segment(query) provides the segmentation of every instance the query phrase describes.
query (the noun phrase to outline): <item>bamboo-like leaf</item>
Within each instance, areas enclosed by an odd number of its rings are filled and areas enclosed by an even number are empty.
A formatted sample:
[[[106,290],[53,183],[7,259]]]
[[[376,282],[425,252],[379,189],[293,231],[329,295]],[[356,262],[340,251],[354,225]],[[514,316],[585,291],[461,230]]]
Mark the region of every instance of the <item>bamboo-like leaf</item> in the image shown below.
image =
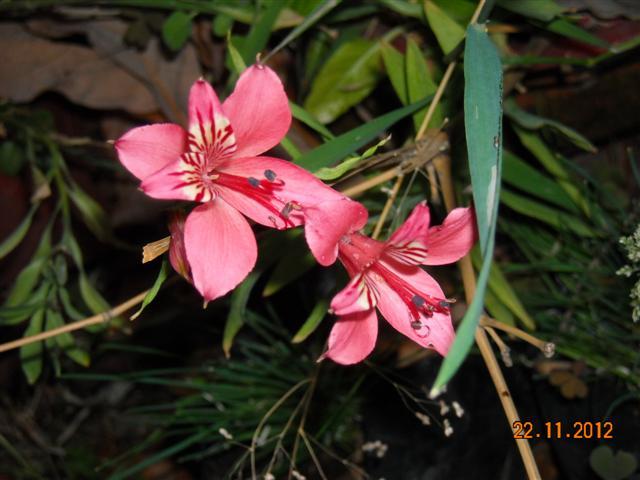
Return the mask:
[[[555,33],[580,42],[605,49],[609,49],[610,45],[605,41],[573,23],[563,18],[556,18],[544,27],[550,31]]]
[[[408,103],[412,103],[422,98],[435,94],[437,87],[430,74],[427,63],[422,52],[416,42],[410,38],[407,43],[406,59],[405,61]],[[441,104],[436,107],[430,125],[439,128],[442,123],[443,119]],[[418,131],[425,116],[427,109],[426,107],[413,114],[414,127]]]
[[[43,342],[34,342],[20,347],[20,354],[22,369],[30,385],[35,383],[41,374],[43,361],[42,357],[43,351]],[[44,310],[37,310],[32,316],[28,327],[24,333],[25,337],[41,333],[44,327]]]
[[[0,245],[0,259],[4,258],[8,254],[23,240],[31,225],[35,213],[38,207],[38,204],[32,206],[25,217],[18,226]]]
[[[497,0],[497,5],[510,11],[517,13],[526,17],[548,22],[564,12],[564,8],[559,5],[553,0]]]
[[[360,156],[349,158],[335,167],[328,167],[322,168],[315,172],[314,173],[317,177],[323,180],[335,180],[354,168],[362,161],[374,155],[380,147],[387,143],[391,139],[391,135],[389,135],[376,144],[369,148]]]
[[[304,240],[299,239],[299,241],[293,244],[288,250],[286,255],[282,256],[276,265],[267,282],[262,293],[263,297],[268,297],[278,292],[284,287],[297,279],[315,266],[316,264],[314,257],[310,254]]]
[[[336,137],[323,125],[319,122],[308,112],[302,107],[292,102],[289,102],[292,114],[293,117],[305,124],[320,134],[327,139],[332,139]]]
[[[74,204],[80,212],[87,227],[101,240],[108,240],[112,238],[106,214],[100,205],[84,191],[77,186],[73,186],[68,190],[69,196]]]
[[[285,0],[272,0],[269,2],[265,3],[265,8],[257,20],[253,25],[249,33],[246,38],[241,51],[245,64],[253,64],[258,53],[265,48],[270,35],[279,16],[285,4]]]
[[[323,167],[327,167],[344,158],[372,140],[383,131],[396,123],[400,120],[411,114],[428,104],[432,97],[429,97],[410,105],[394,110],[331,140],[298,158],[295,163],[311,171],[316,171]]]
[[[502,160],[502,66],[496,49],[488,37],[484,25],[471,25],[467,28],[464,58],[465,88],[464,101],[465,127],[470,173],[483,262],[478,276],[475,295],[457,331],[456,337],[438,373],[432,392],[437,392],[450,380],[466,357],[473,343],[475,333],[484,303],[484,298],[492,262],[500,191]]]
[[[130,317],[130,320],[134,320],[139,317],[145,308],[154,300],[162,285],[166,279],[170,271],[169,261],[168,263],[165,259],[162,263],[161,268],[155,281],[153,285],[144,298],[140,308]]]
[[[424,4],[425,12],[429,25],[433,31],[443,52],[446,54],[450,53],[463,39],[465,35],[465,31],[463,27],[454,20],[441,6],[430,0],[426,0]]]
[[[292,339],[292,343],[300,343],[307,339],[317,328],[324,317],[326,316],[329,303],[326,299],[322,299],[317,302],[309,316],[302,326]]]
[[[407,105],[409,103],[409,99],[407,89],[407,85],[405,61],[405,57],[395,48],[386,42],[382,42],[381,47],[381,53],[387,74],[397,95],[403,105]]]
[[[225,356],[229,359],[230,353],[235,337],[245,322],[246,307],[251,291],[259,277],[261,272],[254,270],[245,279],[233,292],[231,296],[231,305],[227,318],[223,334],[223,340],[222,345]]]

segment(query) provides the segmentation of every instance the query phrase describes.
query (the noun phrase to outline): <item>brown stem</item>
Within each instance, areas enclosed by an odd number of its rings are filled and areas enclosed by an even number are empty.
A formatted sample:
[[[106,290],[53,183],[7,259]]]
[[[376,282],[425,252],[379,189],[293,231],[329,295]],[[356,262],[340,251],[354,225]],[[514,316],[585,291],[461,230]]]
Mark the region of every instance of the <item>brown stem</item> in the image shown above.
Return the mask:
[[[3,352],[22,347],[22,346],[45,340],[63,333],[69,332],[85,328],[94,325],[107,322],[128,310],[141,303],[149,291],[144,291],[119,305],[109,310],[93,316],[71,323],[65,325],[61,327],[45,331],[39,334],[30,336],[17,340],[8,342],[0,345],[0,352]]]
[[[399,174],[397,178],[396,182],[382,211],[379,218],[375,228],[372,234],[372,238],[377,239],[383,227],[385,221],[390,211],[392,206],[396,199],[403,180],[404,178],[404,174]]]
[[[515,336],[539,349],[545,356],[549,358],[553,356],[555,352],[555,343],[544,341],[514,326],[509,325],[486,316],[481,316],[480,325],[490,328],[498,329]]]

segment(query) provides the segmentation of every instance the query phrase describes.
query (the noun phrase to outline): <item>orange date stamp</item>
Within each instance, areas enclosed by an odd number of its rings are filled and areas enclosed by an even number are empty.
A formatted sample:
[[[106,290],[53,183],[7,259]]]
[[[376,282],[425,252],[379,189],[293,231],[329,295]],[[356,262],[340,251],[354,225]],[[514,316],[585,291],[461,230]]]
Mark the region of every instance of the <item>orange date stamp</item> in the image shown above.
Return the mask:
[[[613,439],[613,423],[609,421],[601,422],[579,421],[564,423],[559,421],[555,422],[545,422],[537,428],[533,421],[515,421],[512,426],[514,439]]]

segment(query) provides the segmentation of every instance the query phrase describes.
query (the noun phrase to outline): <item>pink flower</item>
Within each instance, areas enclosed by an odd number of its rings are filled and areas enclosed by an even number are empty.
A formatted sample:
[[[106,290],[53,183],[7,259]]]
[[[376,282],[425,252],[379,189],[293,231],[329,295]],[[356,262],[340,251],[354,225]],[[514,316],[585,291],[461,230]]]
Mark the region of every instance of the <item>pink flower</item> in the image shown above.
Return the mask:
[[[141,188],[147,195],[159,199],[186,200],[200,203],[187,217],[183,227],[172,233],[172,238],[183,234],[183,245],[173,251],[172,264],[178,265],[180,273],[190,275],[194,284],[206,301],[222,296],[242,281],[255,265],[257,250],[255,237],[243,214],[263,225],[283,229],[307,223],[307,237],[312,239],[312,252],[327,251],[326,242],[333,242],[347,230],[337,231],[333,224],[313,225],[314,219],[322,222],[327,220],[319,206],[324,203],[332,208],[359,211],[359,206],[324,184],[308,172],[284,160],[258,155],[277,145],[285,135],[291,123],[291,113],[283,85],[275,73],[267,67],[257,65],[248,69],[241,75],[233,92],[222,104],[209,84],[201,79],[192,86],[189,99],[189,131],[175,124],[158,124],[132,129],[114,143],[120,160],[129,171],[142,181]],[[332,258],[318,255],[318,262],[325,264],[332,263]],[[178,253],[187,264],[177,264]]]
[[[351,278],[349,284],[332,299],[331,311],[339,316],[330,334],[327,350],[321,358],[328,357],[340,364],[354,364],[366,358],[374,348],[378,331],[376,308],[395,329],[420,345],[437,351],[445,356],[454,338],[449,306],[451,301],[447,300],[438,283],[418,265],[441,265],[455,262],[470,250],[476,239],[473,211],[469,208],[454,209],[447,217],[442,225],[429,228],[430,216],[428,208],[424,202],[417,205],[405,223],[385,242],[376,241],[355,231],[343,236],[339,243],[339,258]]]

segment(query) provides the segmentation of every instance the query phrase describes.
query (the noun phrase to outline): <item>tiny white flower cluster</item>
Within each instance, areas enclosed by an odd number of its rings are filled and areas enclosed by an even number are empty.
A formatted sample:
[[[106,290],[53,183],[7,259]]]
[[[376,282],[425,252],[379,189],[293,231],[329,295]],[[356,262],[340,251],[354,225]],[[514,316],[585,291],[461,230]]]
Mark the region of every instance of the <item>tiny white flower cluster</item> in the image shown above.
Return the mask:
[[[429,416],[421,412],[415,412],[415,416],[420,420],[423,425],[428,426],[431,424],[431,420]]]
[[[448,419],[444,419],[443,423],[444,429],[444,435],[447,437],[451,436],[453,433],[453,429]]]
[[[633,234],[626,237],[620,238],[620,242],[626,250],[626,254],[630,264],[624,266],[617,271],[617,275],[629,277],[640,272],[640,223]],[[630,304],[632,308],[632,318],[634,322],[640,321],[640,279],[638,279],[632,288],[629,295],[631,300]]]
[[[371,452],[374,453],[377,458],[382,458],[385,456],[388,449],[388,445],[378,440],[372,442],[368,442],[362,445],[362,450],[367,453]]]
[[[464,414],[464,410],[461,406],[457,401],[454,401],[452,404],[456,417],[461,418]]]
[[[218,433],[227,440],[231,440],[233,439],[233,435],[226,429],[222,427],[220,429],[219,427]]]

